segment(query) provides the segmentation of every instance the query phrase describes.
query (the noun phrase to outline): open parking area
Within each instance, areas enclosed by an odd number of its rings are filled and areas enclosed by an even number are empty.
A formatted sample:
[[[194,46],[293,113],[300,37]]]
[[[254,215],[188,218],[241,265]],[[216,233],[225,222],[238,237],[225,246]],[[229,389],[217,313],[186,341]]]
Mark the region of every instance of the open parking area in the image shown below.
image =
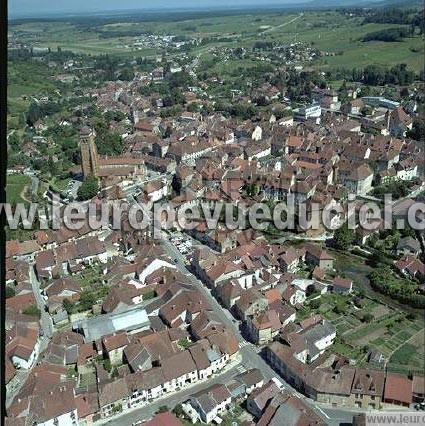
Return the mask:
[[[191,237],[185,234],[176,231],[170,234],[170,240],[171,242],[183,256],[186,260],[185,263],[188,264],[191,262],[195,245]]]

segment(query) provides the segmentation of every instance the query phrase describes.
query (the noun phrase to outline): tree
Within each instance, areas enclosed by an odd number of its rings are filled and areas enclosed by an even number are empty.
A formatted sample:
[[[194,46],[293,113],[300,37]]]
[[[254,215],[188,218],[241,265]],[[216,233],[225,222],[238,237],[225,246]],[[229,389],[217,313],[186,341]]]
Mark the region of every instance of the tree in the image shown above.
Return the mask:
[[[119,79],[123,81],[129,81],[133,80],[134,76],[134,73],[132,69],[127,67],[122,70],[119,75]]]
[[[97,301],[97,299],[94,293],[93,292],[88,290],[85,290],[80,293],[79,308],[80,311],[86,311],[91,309],[93,305],[95,305]]]
[[[402,41],[403,39],[412,35],[411,29],[400,27],[398,28],[392,28],[384,30],[368,33],[363,37],[363,42],[371,41],[375,41],[393,42]]]
[[[6,299],[15,296],[16,292],[15,292],[14,288],[8,285],[7,287],[6,285],[5,295]]]
[[[334,243],[336,248],[340,250],[347,250],[355,240],[355,235],[354,230],[348,228],[348,224],[346,222],[344,225],[336,230],[334,234]]]
[[[365,313],[362,317],[362,322],[370,323],[374,318],[374,316],[370,313]]]
[[[32,127],[38,120],[42,118],[43,114],[43,112],[38,103],[34,102],[32,102],[29,107],[26,117],[27,124]]]
[[[392,298],[413,307],[423,309],[425,306],[425,296],[417,293],[417,283],[410,280],[397,277],[392,273],[390,265],[383,265],[381,264],[373,269],[373,270],[369,275],[370,282],[373,289],[387,295]]]
[[[157,413],[161,413],[168,412],[169,410],[169,408],[165,405],[162,406],[161,405],[157,411]]]
[[[337,314],[341,314],[343,313],[343,309],[338,305],[335,305],[335,308],[334,306],[333,311]]]
[[[369,106],[365,106],[363,107],[362,107],[361,111],[360,111],[363,116],[371,115],[373,111],[371,107]]]
[[[118,403],[117,405],[114,405],[113,410],[114,413],[118,413],[122,411],[123,407],[122,409],[122,404]]]
[[[174,407],[173,412],[177,417],[181,417],[184,416],[184,412],[181,404],[178,404]]]
[[[370,264],[374,267],[376,267],[391,263],[391,260],[388,259],[388,257],[383,251],[379,250],[374,250],[374,251],[370,259]]]
[[[82,200],[88,200],[92,198],[97,195],[99,188],[98,182],[96,178],[91,175],[90,175],[85,178],[83,183],[78,190],[77,194],[79,199]]]
[[[119,377],[119,373],[117,367],[114,366],[111,371],[111,378],[117,378]]]
[[[190,112],[198,112],[200,108],[200,106],[197,102],[194,102],[190,103],[187,107],[187,111]]]
[[[56,162],[54,162],[52,156],[49,156],[48,160],[44,165],[41,170],[45,173],[50,173],[51,176],[56,176],[58,173],[58,166]]]
[[[312,300],[311,300],[309,304],[309,307],[312,309],[318,309],[320,307],[321,301],[320,303],[320,298]]]
[[[118,155],[122,153],[122,149],[123,143],[121,136],[115,133],[108,132],[101,138],[96,137],[96,144],[98,148],[99,154],[104,155]]]
[[[409,96],[409,91],[407,87],[403,87],[400,91],[400,96],[403,98],[408,98]]]
[[[105,359],[104,364],[104,368],[109,372],[111,372],[112,368],[112,365],[110,359]]]
[[[408,131],[407,136],[408,137],[416,140],[421,141],[425,140],[425,122],[422,120],[415,120],[413,124],[413,125],[412,129]]]
[[[62,303],[63,307],[69,315],[73,313],[74,307],[74,303],[68,299],[64,299]]]
[[[358,308],[363,308],[364,304],[364,300],[360,297],[358,297],[356,296],[353,301],[354,305]]]
[[[15,132],[11,134],[10,135],[8,138],[8,143],[11,149],[15,151],[19,149],[20,143],[20,139],[16,132]]]

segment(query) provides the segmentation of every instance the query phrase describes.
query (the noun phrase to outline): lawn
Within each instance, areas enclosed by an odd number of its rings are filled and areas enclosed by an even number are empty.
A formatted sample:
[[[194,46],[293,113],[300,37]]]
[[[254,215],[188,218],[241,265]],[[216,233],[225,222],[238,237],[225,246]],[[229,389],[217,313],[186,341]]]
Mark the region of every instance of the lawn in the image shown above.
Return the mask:
[[[364,352],[359,348],[357,348],[346,343],[340,341],[336,341],[333,345],[332,347],[332,351],[346,357],[350,359],[353,359],[357,361],[358,361],[365,356]]]
[[[90,386],[96,384],[96,375],[93,371],[93,373],[80,374],[79,377],[79,387],[85,387]]]
[[[61,193],[63,193],[67,188],[68,183],[72,180],[69,178],[61,180],[57,180],[54,177],[50,183],[50,184],[55,191]]]
[[[22,197],[24,194],[25,188],[29,185],[31,181],[28,176],[20,175],[7,175],[6,199],[7,203],[26,203],[27,201]]]

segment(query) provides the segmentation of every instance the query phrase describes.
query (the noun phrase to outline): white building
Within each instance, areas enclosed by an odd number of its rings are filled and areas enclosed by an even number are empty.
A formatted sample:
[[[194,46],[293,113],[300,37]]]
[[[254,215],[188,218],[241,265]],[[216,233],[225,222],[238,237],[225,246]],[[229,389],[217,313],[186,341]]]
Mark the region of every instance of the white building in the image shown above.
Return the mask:
[[[319,118],[321,115],[321,106],[318,104],[312,103],[314,104],[303,106],[301,107],[293,110],[294,116],[296,119],[304,121],[311,118]]]
[[[220,423],[219,415],[226,412],[231,403],[231,395],[225,385],[221,384],[216,384],[198,393],[191,397],[190,402],[203,421],[208,424],[214,421]]]

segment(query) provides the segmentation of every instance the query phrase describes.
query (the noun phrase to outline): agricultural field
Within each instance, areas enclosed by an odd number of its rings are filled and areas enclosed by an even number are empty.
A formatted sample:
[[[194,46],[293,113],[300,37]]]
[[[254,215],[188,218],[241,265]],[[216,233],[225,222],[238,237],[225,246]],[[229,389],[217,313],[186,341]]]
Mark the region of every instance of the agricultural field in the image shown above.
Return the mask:
[[[425,334],[421,323],[419,322],[411,325],[406,329],[399,330],[397,335],[391,337],[391,343],[393,346],[397,345],[395,349],[392,353],[388,367],[392,371],[401,373],[405,373],[413,371],[419,371],[423,372],[423,367],[425,360]],[[401,339],[405,343],[398,343]],[[388,345],[388,342],[385,342],[384,347]]]
[[[190,48],[190,52],[201,57],[208,54],[209,49],[216,47],[252,47],[257,41],[282,43],[287,45],[296,42],[305,42],[324,52],[325,56],[313,67],[326,70],[336,67],[363,67],[370,64],[390,66],[403,62],[416,71],[422,70],[424,46],[421,38],[418,34],[398,42],[384,42],[380,41],[364,42],[360,40],[368,33],[394,28],[407,27],[402,25],[368,23],[363,25],[362,18],[346,16],[334,11],[300,13],[248,14],[236,16],[220,16],[205,18],[185,19],[184,14],[178,22],[159,21],[141,22],[103,22],[99,20],[91,25],[75,22],[34,22],[11,25],[9,32],[12,36],[36,46],[54,49],[58,47],[78,53],[97,55],[102,54],[116,54],[133,57],[154,57],[163,51],[159,48],[143,48],[137,51],[133,45],[136,38],[144,34],[181,36],[188,39],[195,38],[203,42]]]
[[[358,365],[367,365],[367,355],[372,350],[378,350],[386,357],[388,369],[405,374],[419,370],[423,364],[425,358],[423,321],[417,316],[396,310],[389,306],[376,300],[366,297],[358,296],[354,297],[331,294],[321,296],[319,305],[313,309],[306,307],[301,310],[301,317],[307,317],[314,313],[319,313],[327,319],[337,328],[337,339],[331,350],[354,360]]]

